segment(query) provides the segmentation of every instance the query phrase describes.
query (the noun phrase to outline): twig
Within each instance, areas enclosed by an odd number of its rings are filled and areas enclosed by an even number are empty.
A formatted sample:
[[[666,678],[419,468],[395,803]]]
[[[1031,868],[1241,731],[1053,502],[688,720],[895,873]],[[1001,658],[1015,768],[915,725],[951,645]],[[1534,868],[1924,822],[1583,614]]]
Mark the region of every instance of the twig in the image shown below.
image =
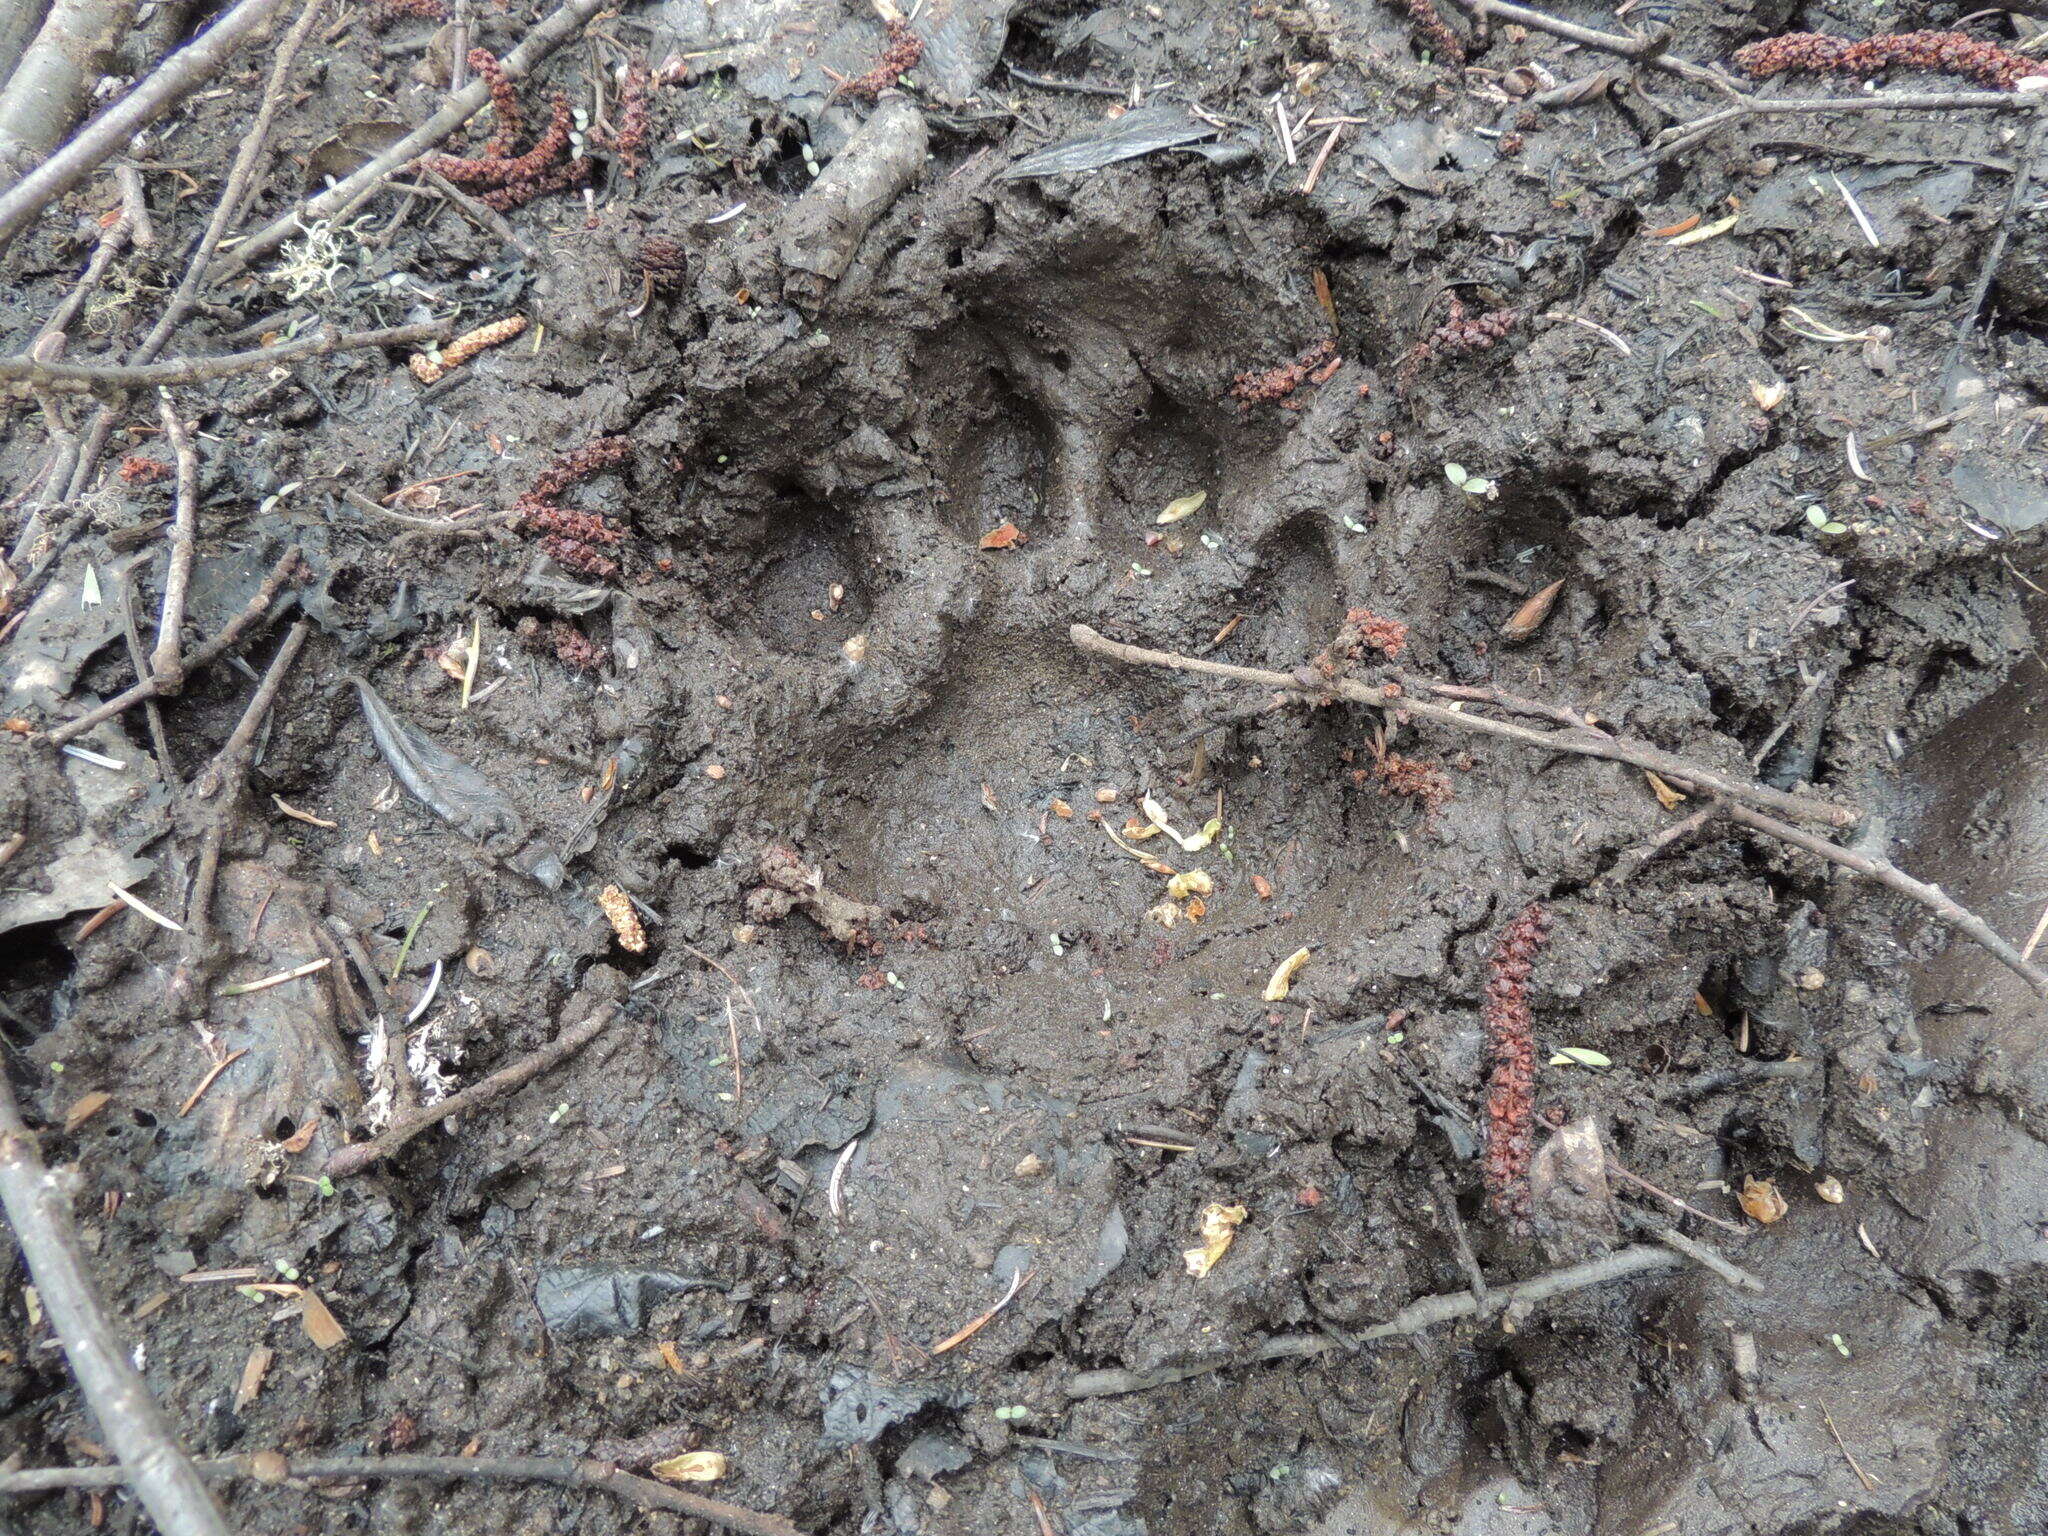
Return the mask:
[[[178,1118],[186,1117],[221,1074],[237,1060],[248,1054],[248,1048],[242,1048],[231,1052],[212,1064],[199,1083],[177,1111]]]
[[[1746,1235],[1746,1229],[1725,1219],[1704,1212],[1637,1175],[1620,1164],[1610,1154],[1606,1161],[1606,1170],[1678,1209],[1739,1236]]]
[[[781,1516],[758,1512],[625,1473],[609,1462],[569,1457],[328,1456],[289,1459],[275,1451],[198,1462],[197,1473],[209,1481],[248,1479],[271,1485],[289,1481],[356,1481],[379,1478],[543,1482],[565,1487],[595,1488],[647,1509],[669,1510],[750,1536],[803,1536],[797,1527]],[[64,1489],[116,1488],[131,1479],[124,1467],[40,1468],[0,1475],[0,1497]]]
[[[1923,905],[1945,924],[1980,946],[2026,982],[2038,996],[2048,997],[2048,975],[2026,960],[1982,920],[1964,908],[1936,886],[1908,876],[1884,857],[1861,854],[1737,804],[1723,801],[1724,813],[1739,823],[1817,855],[1909,897]]]
[[[137,560],[130,563],[122,577],[122,615],[126,645],[138,680],[149,677],[151,666],[143,646],[135,616],[136,583],[143,562]],[[155,697],[144,700],[145,713],[161,776],[173,789],[183,787],[171,754],[160,707]]]
[[[245,775],[255,734],[274,703],[283,682],[312,627],[310,621],[302,619],[295,623],[285,638],[231,734],[204,771],[195,780],[193,791],[198,799],[212,798],[230,777],[238,781]]]
[[[167,692],[176,693],[183,687],[184,675],[180,641],[197,541],[199,476],[196,452],[189,434],[167,390],[159,393],[159,415],[176,461],[175,512],[156,643],[150,665]]]
[[[1322,1333],[1277,1336],[1248,1353],[1144,1371],[1106,1369],[1078,1373],[1064,1388],[1069,1398],[1094,1398],[1150,1389],[1230,1367],[1342,1350],[1385,1338],[1417,1334],[1439,1324],[1475,1314],[1480,1306],[1470,1291],[1425,1297],[1401,1309],[1394,1318],[1341,1340]],[[1643,1274],[1680,1267],[1688,1261],[1660,1245],[1635,1245],[1604,1257],[1494,1290],[1494,1298],[1514,1307],[1527,1307],[1563,1294]]]
[[[1867,1493],[1875,1491],[1881,1485],[1866,1472],[1849,1450],[1838,1429],[1826,1404],[1822,1401],[1819,1406],[1832,1435],[1850,1467],[1858,1477]]]
[[[1803,689],[1787,709],[1783,717],[1752,756],[1752,769],[1761,772],[1765,763],[1798,718],[1799,713],[1828,679],[1829,675],[1826,671],[1814,672],[1800,662],[1803,681]],[[1794,629],[1805,617],[1803,612],[1792,624]]]
[[[266,616],[279,591],[298,574],[302,552],[295,544],[280,557],[255,595],[215,639],[199,647],[186,659],[187,676],[203,669],[238,644],[244,632]],[[157,697],[168,691],[154,674],[75,719],[52,729],[43,739],[58,748],[145,699]]]
[[[1340,697],[1379,709],[1402,711],[1460,729],[1501,737],[1537,748],[1623,762],[1654,771],[1666,779],[1681,781],[1804,819],[1836,826],[1852,826],[1861,816],[1856,810],[1734,779],[1647,745],[1600,733],[1586,724],[1583,716],[1564,708],[1487,689],[1471,689],[1407,678],[1404,692],[1340,677],[1311,685],[1293,676],[1109,641],[1088,626],[1075,624],[1069,630],[1071,642],[1081,650],[1130,664],[1147,665],[1223,677],[1269,689],[1315,697],[1325,687]],[[1436,704],[1414,695],[1424,689],[1455,698],[1477,700],[1559,721],[1566,729],[1545,732]]]
[[[2002,209],[1975,283],[1957,322],[1957,334],[1945,362],[1940,382],[1942,400],[1948,400],[1968,341],[2002,260],[2044,143],[2048,138],[2048,102],[2034,96],[2035,121],[2017,156],[2006,202]]]
[[[11,1087],[0,1073],[0,1199],[50,1321],[109,1448],[122,1464],[116,1474],[130,1483],[164,1536],[229,1536],[229,1526],[113,1330],[98,1299],[71,1215],[74,1181],[46,1167],[22,1118]]]
[[[755,1024],[757,1033],[763,1032],[762,1016],[751,995],[729,968],[703,951],[686,941],[677,938],[672,941],[688,954],[702,963],[719,972],[747,1006]]]
[[[1684,818],[1661,829],[1649,838],[1625,851],[1607,873],[1605,880],[1613,884],[1624,884],[1633,879],[1645,865],[1672,844],[1697,833],[1720,814],[1720,801],[1712,801]]]
[[[1343,124],[1331,128],[1315,157],[1301,187],[1302,194],[1306,195],[1313,192],[1343,129]]]
[[[290,71],[305,40],[323,12],[327,0],[306,0],[301,13],[279,44],[255,118],[242,138],[220,197],[176,291],[129,363],[139,365],[154,362],[169,338],[194,305],[212,259],[224,237],[245,211],[254,194],[253,179],[255,166],[266,147],[276,114],[282,106]]]
[[[1013,1273],[1011,1282],[1003,1297],[991,1307],[955,1332],[932,1346],[928,1352],[934,1356],[948,1352],[969,1340],[1005,1309],[1014,1299],[1031,1276],[1032,1271],[1020,1269]]]
[[[448,339],[454,332],[450,322],[439,321],[358,333],[329,334],[251,351],[138,365],[41,363],[25,357],[0,357],[0,398],[21,399],[42,393],[116,395],[137,389],[202,382],[265,370],[271,366],[331,353],[416,345],[423,341]]]
[[[121,210],[114,222],[101,231],[86,270],[40,328],[28,352],[38,356],[49,338],[67,330],[87,298],[98,289],[114,256],[132,243],[139,246],[148,243],[140,238],[149,228],[139,173],[125,163],[116,166],[116,177],[121,189]]]
[[[471,81],[426,122],[327,191],[290,210],[239,244],[218,265],[217,277],[229,276],[276,248],[307,224],[340,217],[370,195],[390,174],[441,142],[489,103],[489,84],[481,79]],[[569,0],[531,29],[521,43],[500,61],[501,72],[511,81],[522,79],[581,29],[592,16],[615,0]]]
[[[352,1176],[403,1148],[414,1137],[451,1116],[468,1112],[516,1089],[570,1057],[602,1032],[620,1012],[617,1005],[609,1002],[599,1006],[587,1019],[564,1030],[553,1042],[534,1051],[441,1102],[395,1118],[383,1132],[369,1141],[345,1146],[330,1157],[323,1172],[335,1179]]]
[[[505,216],[464,191],[437,171],[422,167],[421,174],[430,185],[476,225],[531,261],[540,261],[540,252],[519,236]]]
[[[1641,1217],[1638,1224],[1657,1241],[1706,1268],[1735,1288],[1756,1294],[1764,1294],[1767,1288],[1754,1274],[1733,1263],[1710,1246],[1653,1220]]]
[[[1489,1299],[1490,1290],[1474,1253],[1461,1215],[1457,1207],[1455,1194],[1441,1169],[1431,1164],[1429,1175],[1432,1191],[1439,1207],[1445,1214],[1446,1222],[1453,1240],[1457,1261],[1475,1301],[1483,1307]]]
[[[0,196],[0,253],[55,199],[74,186],[149,125],[199,87],[221,77],[227,61],[280,7],[284,0],[241,0],[229,11],[35,169]]]

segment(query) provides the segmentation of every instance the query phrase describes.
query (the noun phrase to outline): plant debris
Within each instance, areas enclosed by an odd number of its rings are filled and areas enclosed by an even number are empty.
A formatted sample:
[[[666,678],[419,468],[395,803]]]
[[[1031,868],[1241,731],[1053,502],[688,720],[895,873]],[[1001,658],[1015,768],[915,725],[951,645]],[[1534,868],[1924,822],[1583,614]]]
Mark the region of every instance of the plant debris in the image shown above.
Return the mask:
[[[1548,937],[1548,918],[1540,904],[1531,903],[1505,929],[1489,962],[1482,1011],[1492,1069],[1486,1102],[1484,1174],[1489,1203],[1496,1216],[1516,1226],[1526,1221],[1530,1208],[1528,1181],[1535,1119],[1535,1073],[1534,1017],[1527,997],[1534,956]]]

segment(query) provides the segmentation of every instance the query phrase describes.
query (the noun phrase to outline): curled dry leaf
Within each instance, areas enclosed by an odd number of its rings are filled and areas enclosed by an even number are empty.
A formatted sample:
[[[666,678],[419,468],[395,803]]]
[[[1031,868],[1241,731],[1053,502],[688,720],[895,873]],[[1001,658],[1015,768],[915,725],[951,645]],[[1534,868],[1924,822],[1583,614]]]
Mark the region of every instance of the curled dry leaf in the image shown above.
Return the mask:
[[[650,1469],[656,1478],[673,1483],[719,1481],[727,1475],[728,1461],[724,1454],[716,1451],[691,1451],[653,1464]]]
[[[1644,769],[1645,777],[1661,806],[1667,811],[1674,810],[1686,800],[1687,796],[1673,787],[1652,770]]]
[[[1559,579],[1543,588],[1524,601],[1501,627],[1501,638],[1512,644],[1519,644],[1533,637],[1547,619],[1564,587],[1566,581]]]
[[[1204,871],[1197,869],[1182,872],[1175,875],[1168,881],[1167,894],[1172,900],[1185,901],[1214,894],[1213,878]]]
[[[1010,549],[1024,542],[1027,536],[1012,522],[1007,522],[981,537],[978,548],[985,551]]]
[[[1833,1176],[1827,1176],[1818,1181],[1815,1186],[1815,1194],[1825,1202],[1832,1204],[1842,1204],[1846,1198],[1846,1192],[1840,1180]]]
[[[1280,962],[1271,975],[1262,994],[1262,999],[1267,1002],[1278,1002],[1286,999],[1295,976],[1311,957],[1310,947],[1299,948]]]
[[[1233,1243],[1236,1230],[1246,1219],[1248,1212],[1244,1206],[1225,1206],[1219,1203],[1211,1203],[1203,1209],[1200,1220],[1201,1246],[1183,1251],[1183,1259],[1189,1274],[1196,1279],[1204,1278]]]
[[[1176,925],[1182,915],[1181,909],[1170,900],[1161,902],[1147,910],[1146,917],[1163,927],[1170,929]]]
[[[1207,497],[1206,489],[1179,498],[1169,503],[1155,520],[1158,525],[1172,524],[1191,516],[1205,505]]]
[[[1753,1176],[1746,1176],[1738,1200],[1745,1214],[1761,1224],[1773,1224],[1786,1215],[1789,1207],[1773,1181],[1757,1179]]]

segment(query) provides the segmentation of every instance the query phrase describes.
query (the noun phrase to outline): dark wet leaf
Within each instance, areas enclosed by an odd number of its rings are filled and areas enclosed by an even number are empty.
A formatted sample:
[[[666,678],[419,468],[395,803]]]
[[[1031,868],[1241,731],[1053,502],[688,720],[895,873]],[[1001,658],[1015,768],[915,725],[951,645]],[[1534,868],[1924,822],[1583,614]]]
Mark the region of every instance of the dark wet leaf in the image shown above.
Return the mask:
[[[835,1372],[828,1383],[823,1418],[823,1445],[834,1450],[874,1441],[893,1425],[907,1420],[929,1406],[960,1408],[969,1400],[959,1389],[934,1383],[884,1383],[858,1367],[850,1367]]]
[[[372,121],[350,125],[315,148],[307,158],[304,185],[307,191],[319,190],[330,180],[341,181],[409,132],[408,124],[392,121]]]
[[[1092,170],[1135,157],[1213,137],[1218,130],[1177,106],[1153,106],[1130,111],[1049,148],[1025,156],[998,174],[1003,180]]]
[[[933,1431],[926,1431],[917,1435],[896,1461],[895,1471],[898,1476],[915,1477],[931,1480],[945,1474],[962,1470],[973,1462],[972,1453],[955,1438]]]
[[[720,1282],[684,1276],[673,1272],[618,1265],[592,1265],[541,1271],[535,1283],[535,1304],[552,1336],[561,1339],[625,1336],[639,1333],[646,1325],[648,1309],[663,1298],[700,1288],[723,1288]]]
[[[1363,152],[1406,189],[1434,195],[1445,190],[1436,172],[1447,152],[1441,129],[1420,117],[1395,122],[1371,135],[1361,146]]]

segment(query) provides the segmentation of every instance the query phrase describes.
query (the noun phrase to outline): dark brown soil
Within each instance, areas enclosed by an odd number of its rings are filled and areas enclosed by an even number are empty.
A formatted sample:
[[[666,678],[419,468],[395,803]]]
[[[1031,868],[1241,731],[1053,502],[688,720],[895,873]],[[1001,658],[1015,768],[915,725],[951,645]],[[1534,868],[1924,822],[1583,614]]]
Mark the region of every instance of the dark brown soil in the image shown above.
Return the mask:
[[[26,834],[1,880],[0,1057],[55,1160],[74,1161],[102,1292],[194,1451],[595,1453],[635,1465],[689,1444],[730,1457],[717,1495],[829,1533],[2015,1536],[2048,1528],[2039,1309],[2048,1299],[2048,1075],[2037,1002],[1918,908],[1783,847],[1710,825],[1621,882],[1616,861],[1674,819],[1638,770],[1300,701],[1080,655],[1067,628],[1292,674],[1361,607],[1406,627],[1402,666],[1562,701],[1701,764],[1864,807],[1862,837],[2023,940],[2048,894],[2035,620],[2048,355],[2040,210],[2024,209],[1991,326],[1947,399],[1940,378],[2020,144],[2002,114],[1762,119],[1619,182],[1665,117],[1637,90],[1539,111],[1498,88],[1519,64],[1567,82],[1615,61],[1496,23],[1460,82],[1418,54],[1400,9],[1161,4],[963,9],[906,77],[930,150],[834,279],[791,255],[868,105],[832,90],[890,46],[864,6],[712,11],[776,41],[657,88],[646,168],[513,211],[526,257],[432,198],[383,193],[337,239],[333,277],[293,299],[266,275],[226,286],[171,351],[236,332],[528,316],[535,324],[430,386],[374,351],[178,393],[200,432],[203,523],[192,632],[215,632],[290,541],[307,551],[298,613],[312,622],[226,841],[214,919],[224,947],[202,1007],[167,1002],[182,940],[129,912],[79,938],[113,877],[175,916],[189,901],[202,825],[161,773],[140,711],[84,738],[122,771],[0,740],[0,839]],[[1347,1336],[1466,1281],[1456,1226],[1495,1285],[1617,1248],[1672,1212],[1631,1186],[1519,1229],[1485,1200],[1483,988],[1503,926],[1534,901],[1550,915],[1533,973],[1539,1142],[1591,1116],[1613,1161],[1729,1223],[1683,1225],[1764,1282],[1750,1295],[1695,1266],[1314,1358],[1235,1365],[1141,1392],[1070,1397],[1079,1373],[1248,1358],[1279,1335]],[[134,401],[47,584],[7,644],[7,715],[51,726],[132,682],[117,603],[134,552],[147,635],[173,485],[119,464],[170,452]],[[357,1178],[322,1183],[323,1163],[374,1121],[362,1018],[380,1007],[341,967],[240,996],[223,988],[318,959],[344,935],[368,952],[394,1029],[427,993],[415,1065],[460,1087],[544,1043],[591,1000],[623,1000],[620,1020],[570,1063]],[[684,1530],[585,1490],[383,1482],[229,1495],[249,1531]],[[258,59],[144,159],[158,244],[121,261],[73,329],[70,357],[120,354],[157,315],[261,89]],[[317,48],[251,223],[283,212],[356,125],[431,111],[409,20]],[[32,1466],[88,1461],[97,1432],[15,1268],[0,1283],[0,1448]],[[1221,115],[1220,157],[1171,148],[1092,172],[1002,179],[1015,158],[1106,123],[1111,101],[1008,78],[994,49],[1028,74],[1150,88]],[[520,522],[454,538],[372,520],[337,490],[489,526],[563,454],[616,435],[631,451],[552,497],[623,534],[609,581],[564,568]],[[0,322],[18,353],[88,258],[110,180],[66,200],[9,254]],[[1774,31],[1947,25],[1959,7],[1736,11],[1678,4],[1673,51],[1706,60]],[[543,71],[582,108],[611,65],[705,47],[680,4],[615,17]],[[374,741],[355,680],[469,769],[452,825],[403,788]],[[254,686],[221,665],[162,709],[179,778],[205,767]],[[1213,883],[1198,918],[1116,840],[1148,794],[1204,849],[1133,845]],[[180,1277],[250,1267],[314,1283],[351,1337],[323,1353],[276,1298]],[[1270,104],[1350,119],[1307,195],[1320,127],[1287,165]],[[1182,1263],[1212,1202],[1248,1213],[1206,1279]],[[0,458],[17,490],[44,460],[41,418],[17,407]],[[0,1529],[84,1530],[85,1498],[17,1502]],[[597,1269],[640,1303],[609,1320],[561,1299]],[[645,949],[624,948],[596,900],[611,885],[643,904]],[[1525,644],[1501,633],[1528,596],[1561,579],[1556,607]],[[1761,1226],[1735,1202],[1746,1179],[1774,1182],[1790,1212]],[[1741,208],[1734,230],[1687,245],[1655,232]],[[957,1349],[932,1348],[996,1304],[1024,1268],[1015,1301]],[[1276,964],[1311,949],[1284,1003],[1261,1000]],[[1648,94],[1692,116],[1713,101],[1657,76]],[[277,1352],[260,1393],[233,1406],[254,1347]],[[217,1050],[246,1051],[181,1115]],[[491,13],[482,40],[502,52],[523,24]]]

